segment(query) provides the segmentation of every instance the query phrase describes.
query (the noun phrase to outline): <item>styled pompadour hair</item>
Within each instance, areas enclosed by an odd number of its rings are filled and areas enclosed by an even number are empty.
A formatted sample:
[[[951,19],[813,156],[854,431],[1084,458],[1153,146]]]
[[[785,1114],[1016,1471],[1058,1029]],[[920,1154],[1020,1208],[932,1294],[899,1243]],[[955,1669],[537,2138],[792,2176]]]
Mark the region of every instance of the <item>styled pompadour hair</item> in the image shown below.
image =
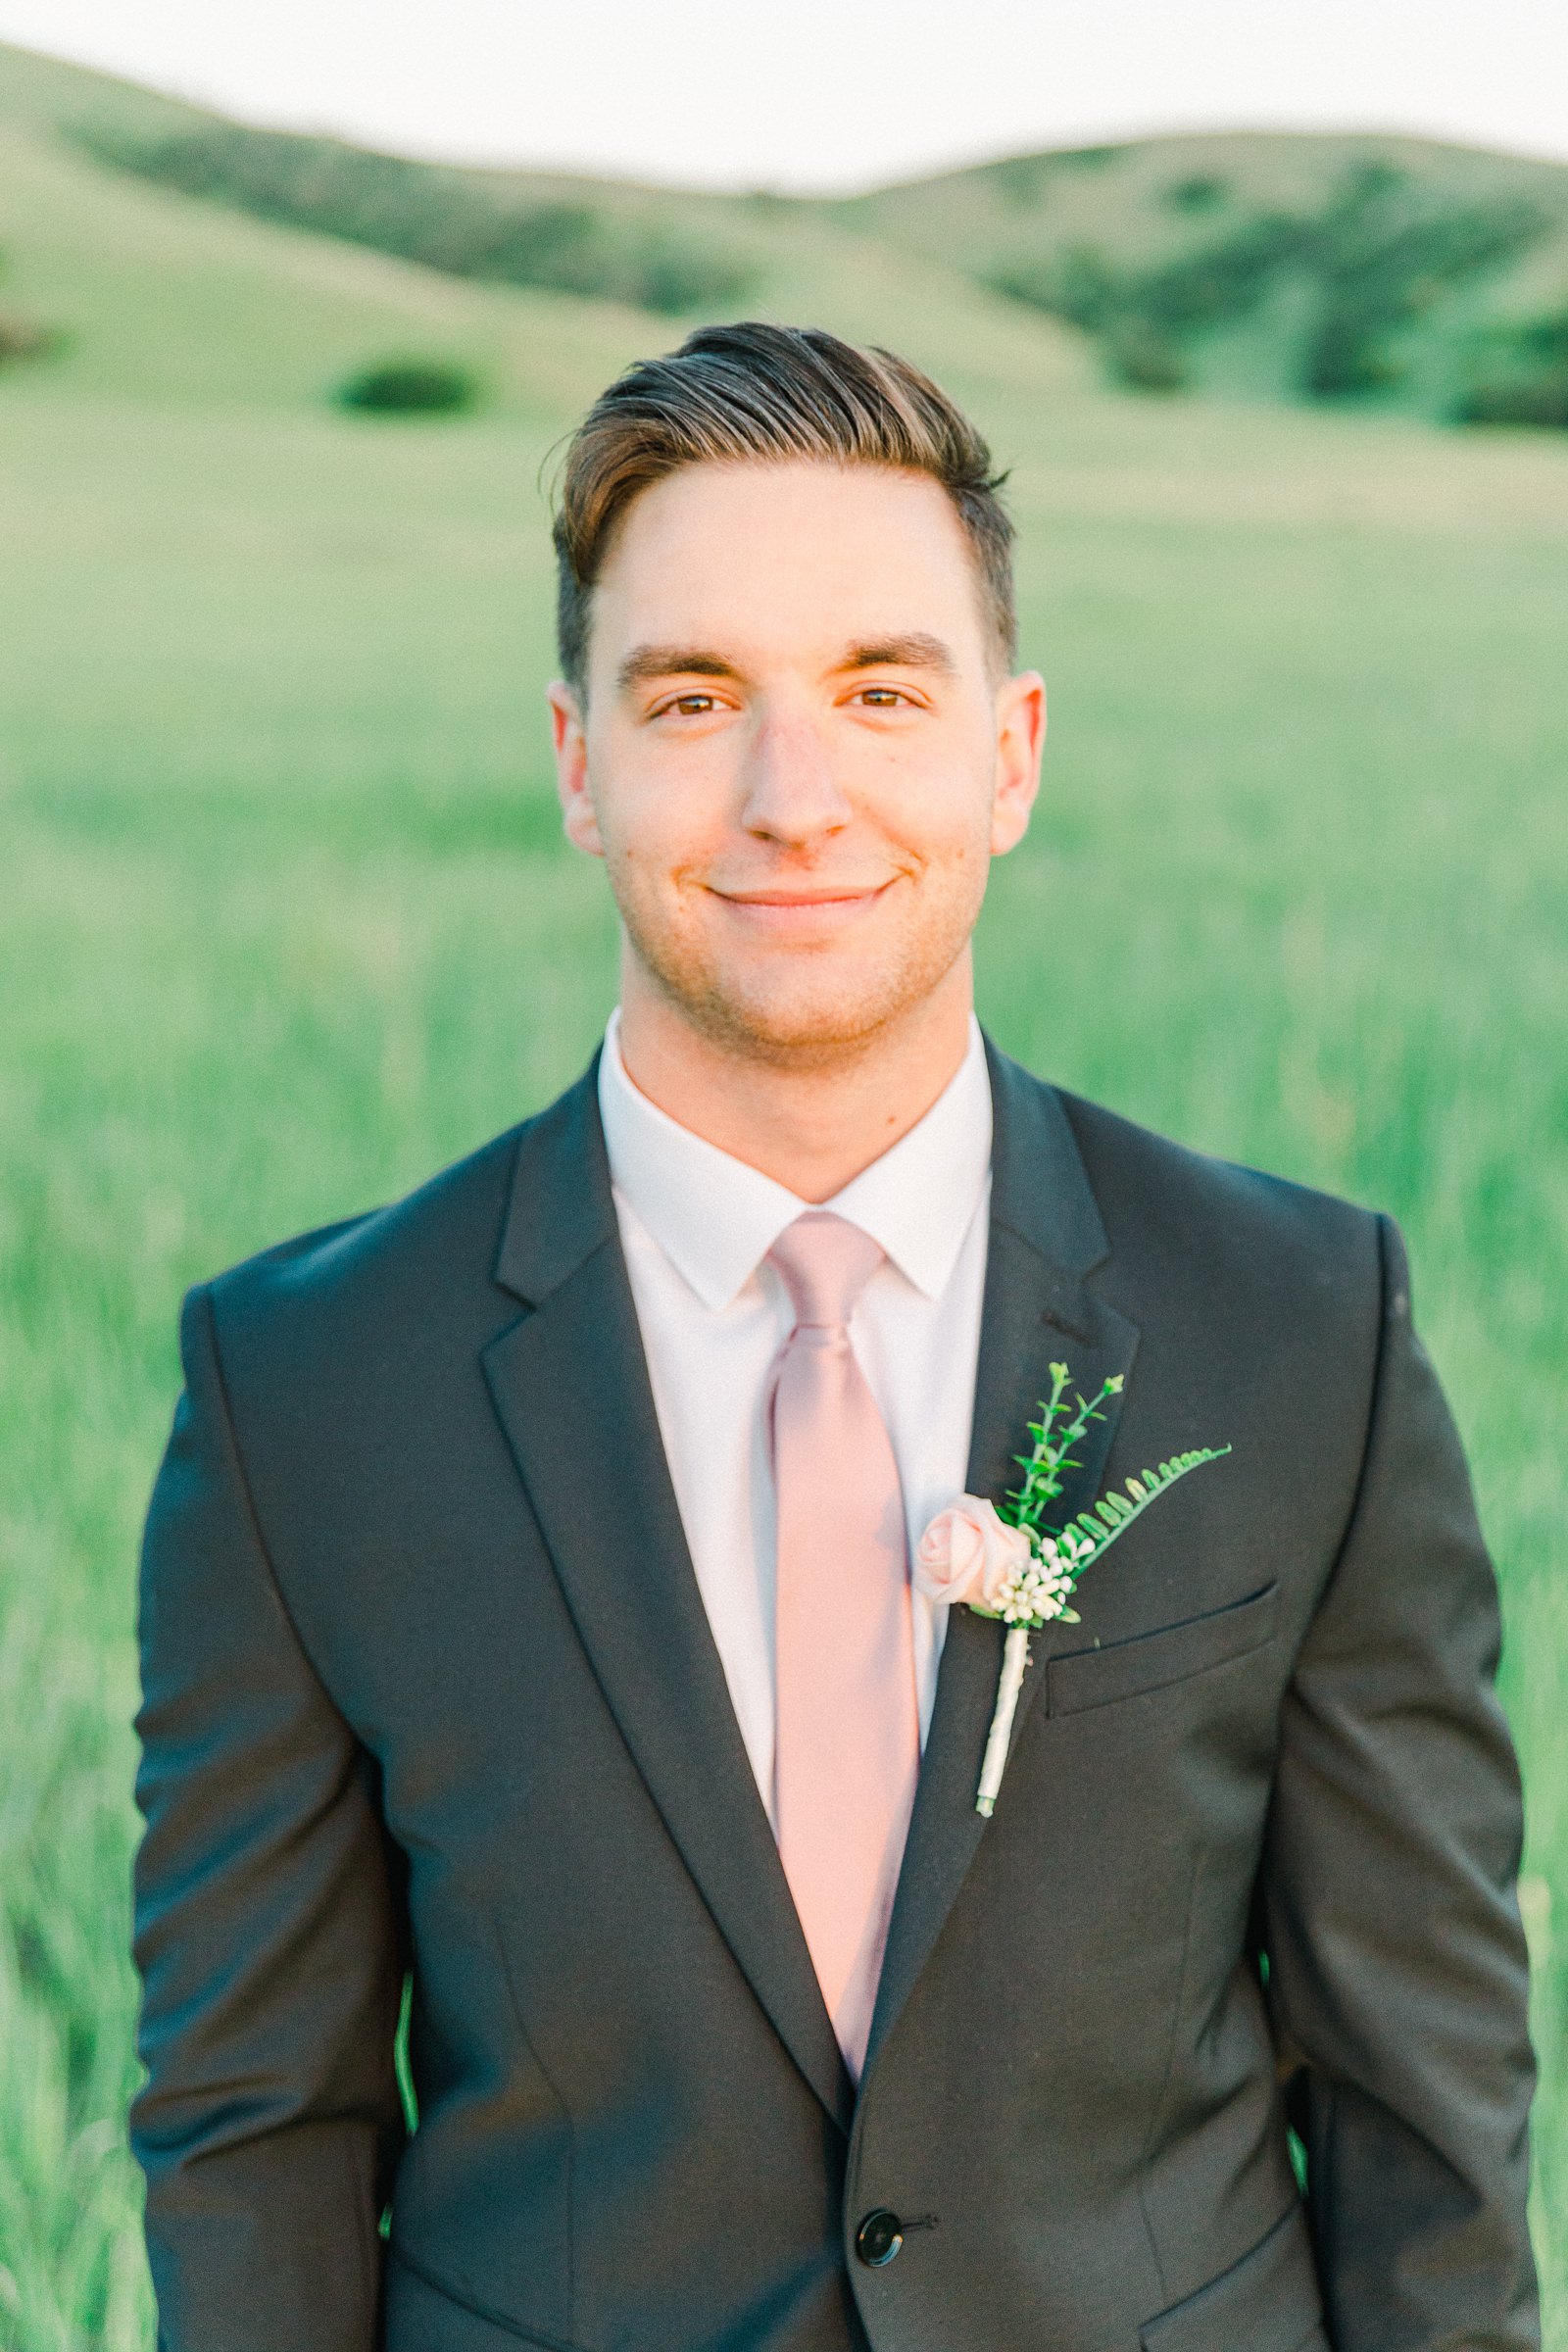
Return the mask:
[[[596,400],[569,442],[554,527],[558,568],[558,642],[563,674],[578,695],[584,691],[592,593],[619,520],[638,494],[682,467],[705,463],[815,461],[883,466],[927,474],[948,492],[967,539],[999,668],[1011,668],[1016,641],[1011,553],[1013,534],[986,440],[954,402],[910,363],[881,348],[859,349],[821,329],[746,321],[699,328],[672,355],[632,365]]]

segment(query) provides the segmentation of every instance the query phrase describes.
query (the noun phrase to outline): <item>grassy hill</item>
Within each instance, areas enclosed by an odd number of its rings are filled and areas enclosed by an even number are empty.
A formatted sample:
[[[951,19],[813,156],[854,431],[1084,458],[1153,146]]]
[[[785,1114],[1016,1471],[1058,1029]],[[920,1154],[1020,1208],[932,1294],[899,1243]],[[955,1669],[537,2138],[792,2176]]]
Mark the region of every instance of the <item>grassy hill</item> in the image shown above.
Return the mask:
[[[846,287],[859,316],[870,288],[885,287],[888,316],[958,314],[956,349],[1008,334],[990,296],[1071,325],[1092,340],[1111,380],[1147,392],[1207,391],[1233,398],[1373,402],[1454,420],[1568,425],[1568,168],[1403,137],[1212,134],[1024,155],[839,202],[704,194],[564,175],[458,170],[370,153],[340,141],[260,130],[22,52],[0,51],[0,120],[53,186],[84,163],[217,206],[394,255],[468,283],[525,286],[627,306],[669,320],[760,309],[839,317]]]
[[[552,669],[547,472],[572,417],[625,357],[673,342],[682,317],[604,295],[465,275],[194,194],[104,160],[104,137],[209,135],[212,118],[46,61],[0,49],[0,305],[60,340],[0,368],[0,2342],[8,2352],[150,2352],[135,2185],[120,2139],[135,1995],[124,1954],[135,1535],[175,1389],[174,1313],[181,1287],[278,1236],[387,1198],[545,1100],[582,1065],[612,998],[614,939],[599,873],[562,844],[539,694]],[[978,949],[982,1010],[1002,1043],[1044,1071],[1196,1144],[1393,1208],[1411,1240],[1418,1315],[1456,1403],[1504,1584],[1507,1699],[1532,1799],[1525,1900],[1539,1970],[1541,2238],[1552,2352],[1568,2352],[1568,1762],[1560,1732],[1568,1491],[1559,1429],[1568,1363],[1557,1274],[1568,1218],[1568,435],[1438,429],[1405,385],[1352,401],[1275,400],[1222,331],[1183,335],[1201,397],[1149,398],[1106,384],[1111,325],[1081,329],[985,281],[1095,238],[1136,276],[1245,209],[1321,213],[1370,147],[1265,140],[1253,179],[1241,142],[1148,142],[1114,157],[998,168],[840,205],[704,198],[505,175],[500,209],[602,208],[612,262],[684,238],[750,272],[733,302],[903,345],[969,401],[1013,475],[1023,645],[1053,687],[1046,793],[1030,842],[998,868]],[[407,419],[348,414],[331,397],[348,373],[398,354],[448,358],[484,379],[473,415]],[[1464,296],[1550,311],[1554,247],[1547,238]],[[1516,200],[1503,166],[1443,203]],[[1206,176],[1234,193],[1168,204],[1168,187]]]
[[[473,365],[501,414],[554,416],[577,406],[633,351],[666,347],[682,331],[668,315],[575,287],[489,282],[415,265],[356,238],[290,232],[228,204],[170,187],[104,159],[179,137],[253,136],[130,86],[0,45],[0,303],[61,337],[45,363],[62,384],[141,398],[295,405],[321,401],[350,369],[406,348]],[[1043,381],[1086,370],[1077,337],[962,276],[806,208],[773,209],[597,182],[526,181],[529,206],[598,206],[612,256],[647,235],[666,251],[709,250],[720,220],[725,253],[743,264],[717,316],[755,307],[869,335],[903,332],[922,314],[921,347],[930,366],[966,365],[971,377]],[[436,190],[495,177],[411,166],[416,184]]]

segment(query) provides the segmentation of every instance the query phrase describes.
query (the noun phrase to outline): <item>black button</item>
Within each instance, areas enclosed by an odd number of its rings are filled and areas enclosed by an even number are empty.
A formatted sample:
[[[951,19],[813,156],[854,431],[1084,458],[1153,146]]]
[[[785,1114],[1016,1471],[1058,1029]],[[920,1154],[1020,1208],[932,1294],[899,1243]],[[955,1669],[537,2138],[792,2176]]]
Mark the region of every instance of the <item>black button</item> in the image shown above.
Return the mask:
[[[895,2259],[904,2243],[903,2227],[899,2217],[890,2211],[880,2208],[871,2210],[862,2220],[856,2233],[855,2246],[859,2260],[870,2267],[883,2267]]]

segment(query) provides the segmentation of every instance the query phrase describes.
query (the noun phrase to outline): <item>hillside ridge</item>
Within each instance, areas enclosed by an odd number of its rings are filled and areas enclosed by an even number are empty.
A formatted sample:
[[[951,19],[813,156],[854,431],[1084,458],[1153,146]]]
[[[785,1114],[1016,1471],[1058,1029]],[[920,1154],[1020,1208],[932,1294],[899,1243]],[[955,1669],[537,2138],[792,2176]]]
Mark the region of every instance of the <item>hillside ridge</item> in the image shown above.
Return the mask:
[[[972,311],[996,336],[1022,331],[1025,317],[1083,336],[1111,382],[1140,393],[1217,392],[1231,398],[1383,404],[1448,420],[1568,426],[1568,166],[1433,139],[1364,133],[1187,132],[1012,155],[840,198],[709,192],[591,175],[429,163],[317,134],[257,128],[179,99],[32,52],[0,45],[0,118],[122,191],[133,182],[288,230],[354,244],[475,287],[528,288],[675,322],[760,310],[820,317],[814,293],[861,279],[913,285],[935,268],[930,299]]]

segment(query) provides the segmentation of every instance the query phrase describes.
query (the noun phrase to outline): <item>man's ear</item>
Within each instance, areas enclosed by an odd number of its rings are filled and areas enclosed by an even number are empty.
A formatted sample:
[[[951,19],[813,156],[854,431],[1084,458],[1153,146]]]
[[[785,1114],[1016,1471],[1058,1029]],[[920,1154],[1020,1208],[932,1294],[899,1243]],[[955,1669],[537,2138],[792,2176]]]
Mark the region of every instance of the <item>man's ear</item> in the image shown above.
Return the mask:
[[[1040,673],[1028,670],[1008,679],[999,691],[997,705],[998,731],[997,777],[992,815],[991,854],[1003,855],[1016,846],[1026,831],[1039,787],[1041,760],[1047,725],[1046,688]]]
[[[589,856],[604,857],[604,847],[588,787],[587,751],[584,720],[577,694],[563,681],[556,681],[546,691],[551,712],[558,791],[566,838]]]

